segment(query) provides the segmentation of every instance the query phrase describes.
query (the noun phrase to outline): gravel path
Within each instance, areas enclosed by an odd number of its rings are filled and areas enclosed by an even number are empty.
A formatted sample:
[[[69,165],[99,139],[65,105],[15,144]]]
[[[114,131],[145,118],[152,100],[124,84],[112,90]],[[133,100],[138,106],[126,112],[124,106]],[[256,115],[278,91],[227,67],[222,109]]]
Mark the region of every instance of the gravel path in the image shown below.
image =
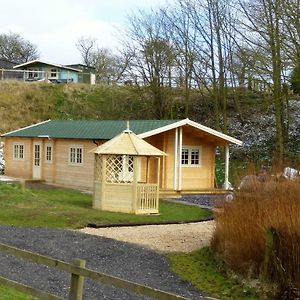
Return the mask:
[[[141,246],[122,242],[115,240],[68,230],[44,228],[18,227],[0,226],[0,242],[69,262],[77,258],[85,259],[87,267],[97,271],[106,273],[120,277],[153,287],[185,296],[191,299],[203,299],[201,293],[193,288],[190,284],[183,281],[176,275],[170,271],[167,259],[162,255]],[[67,298],[68,292],[70,275],[54,269],[32,263],[0,253],[0,275]],[[123,290],[106,285],[102,285],[90,280],[85,280],[85,286],[84,299],[92,300],[103,299],[109,299],[113,300],[118,299],[123,300],[146,299],[140,296],[137,296]]]
[[[184,195],[180,199],[179,198],[180,202],[185,202],[198,205],[201,206],[211,208],[211,207],[215,207],[222,206],[225,200],[226,196],[227,195]]]
[[[142,245],[154,250],[162,252],[189,252],[200,248],[209,244],[214,228],[214,220],[205,222],[169,225],[157,225],[129,227],[96,228],[86,228],[79,230],[82,232],[95,235],[112,238],[118,240]]]

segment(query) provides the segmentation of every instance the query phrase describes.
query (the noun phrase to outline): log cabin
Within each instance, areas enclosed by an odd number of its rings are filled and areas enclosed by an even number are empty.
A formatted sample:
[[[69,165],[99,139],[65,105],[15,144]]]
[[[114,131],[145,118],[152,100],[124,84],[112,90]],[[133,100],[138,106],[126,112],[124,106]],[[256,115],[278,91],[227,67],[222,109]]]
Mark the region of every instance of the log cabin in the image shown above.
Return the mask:
[[[48,120],[6,133],[1,136],[4,142],[5,175],[26,180],[41,180],[47,183],[82,190],[93,190],[94,172],[95,163],[93,149],[113,138],[127,128],[127,122],[120,120]],[[160,166],[159,187],[161,196],[168,196],[192,193],[210,193],[215,191],[215,154],[217,146],[225,147],[225,180],[224,185],[225,189],[229,188],[228,174],[229,166],[229,144],[242,145],[241,141],[188,119],[181,120],[130,120],[130,128],[136,135],[168,155],[162,158]]]

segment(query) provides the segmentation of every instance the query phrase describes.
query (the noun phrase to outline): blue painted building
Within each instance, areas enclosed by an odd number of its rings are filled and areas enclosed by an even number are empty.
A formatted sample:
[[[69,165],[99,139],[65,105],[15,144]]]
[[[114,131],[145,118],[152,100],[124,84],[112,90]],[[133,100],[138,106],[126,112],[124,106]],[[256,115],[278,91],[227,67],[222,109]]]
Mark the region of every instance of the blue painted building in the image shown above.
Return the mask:
[[[82,70],[67,66],[59,65],[46,62],[39,60],[34,60],[21,64],[17,65],[12,68],[24,71],[23,75],[25,81],[35,81],[66,82],[64,83],[71,82],[76,82],[74,83],[80,82],[79,75],[82,71]]]

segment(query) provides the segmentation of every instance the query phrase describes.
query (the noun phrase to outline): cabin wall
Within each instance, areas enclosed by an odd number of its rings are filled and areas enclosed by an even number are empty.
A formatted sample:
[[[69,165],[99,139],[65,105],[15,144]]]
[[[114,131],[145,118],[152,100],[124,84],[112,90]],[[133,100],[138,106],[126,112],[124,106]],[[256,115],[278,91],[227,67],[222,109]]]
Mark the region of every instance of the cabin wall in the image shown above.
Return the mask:
[[[89,190],[93,190],[94,174],[94,154],[89,152],[97,146],[90,140],[60,139],[53,139],[49,140],[45,138],[25,138],[5,137],[5,147],[4,152],[6,165],[5,168],[5,175],[28,180],[28,179],[32,179],[33,159],[33,142],[41,142],[41,179],[48,183],[52,183],[67,187]],[[80,165],[70,165],[69,160],[70,146],[79,146],[83,148],[83,163]],[[24,160],[13,160],[13,148],[15,143],[20,143],[24,145]],[[52,162],[46,162],[46,145],[52,145]],[[100,144],[103,142],[97,142]]]
[[[12,138],[4,138],[4,142],[5,172],[5,175],[18,178],[28,179],[32,179],[32,165],[33,161],[32,154],[32,139],[26,138],[10,137]],[[16,160],[13,158],[14,144],[16,143],[24,145],[24,159],[20,160]]]
[[[215,154],[215,146],[209,143],[207,140],[184,134],[184,129],[183,132],[183,146],[196,146],[200,148],[200,166],[186,166],[182,165],[182,190],[197,189],[210,189],[214,188],[214,176]]]
[[[91,190],[93,189],[94,175],[94,154],[89,152],[97,146],[91,141],[86,140],[60,139],[56,140],[55,151],[54,158],[55,156],[55,174],[53,179],[54,183],[64,186],[69,187]],[[79,146],[83,148],[83,163],[79,165],[73,165],[69,163],[69,155],[71,146]]]
[[[200,165],[194,166],[189,166],[181,165],[181,190],[197,190],[212,189],[214,188],[215,166],[215,145],[205,138],[193,134],[185,128],[183,128],[182,142],[182,146],[195,146],[200,148]],[[162,158],[161,163],[161,169],[160,188],[167,190],[174,190],[174,180],[175,166],[174,162],[175,156],[175,129],[145,139],[154,146],[167,153],[167,156]],[[178,155],[177,164],[178,165],[182,155]],[[155,174],[155,170],[152,168],[153,174]],[[178,135],[178,141],[179,139],[179,133]],[[179,167],[177,172],[179,173]]]

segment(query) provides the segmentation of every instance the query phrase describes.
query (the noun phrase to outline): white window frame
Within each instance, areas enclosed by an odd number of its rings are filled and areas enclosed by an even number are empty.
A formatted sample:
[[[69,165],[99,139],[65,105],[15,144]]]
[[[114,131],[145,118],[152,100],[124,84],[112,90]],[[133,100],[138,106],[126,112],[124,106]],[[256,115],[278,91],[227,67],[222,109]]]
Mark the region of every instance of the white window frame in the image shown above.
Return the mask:
[[[183,145],[182,147],[182,151],[180,157],[181,166],[184,167],[201,167],[202,165],[202,147],[200,146],[187,146]],[[198,164],[193,164],[191,163],[192,157],[192,150],[198,150],[199,152],[199,157]],[[184,150],[188,150],[188,162],[187,164],[183,164],[182,161],[182,153]]]
[[[83,145],[70,145],[69,147],[68,164],[72,166],[82,166],[84,161],[84,149]],[[72,148],[75,149],[75,160],[77,161],[73,162],[71,160],[71,150]],[[77,162],[78,150],[81,149],[81,162]]]
[[[14,143],[13,144],[13,150],[12,148],[13,154],[13,160],[22,161],[26,160],[25,159],[25,147],[24,143],[16,142]],[[24,157],[20,158],[20,146],[24,147],[23,148],[23,156]],[[18,147],[17,153],[17,157],[15,154],[16,154],[15,151],[15,147]]]
[[[28,71],[29,71],[28,73],[28,77],[29,79],[33,78],[34,79],[39,78],[38,70],[39,71],[37,68],[29,68]]]
[[[53,144],[50,143],[46,143],[45,146],[45,163],[52,163],[53,159]],[[52,159],[48,160],[48,151],[47,153],[48,147],[52,148],[51,149],[51,158]]]
[[[50,70],[50,74],[49,78],[52,79],[57,79],[58,77],[58,69],[56,68],[51,68]]]

